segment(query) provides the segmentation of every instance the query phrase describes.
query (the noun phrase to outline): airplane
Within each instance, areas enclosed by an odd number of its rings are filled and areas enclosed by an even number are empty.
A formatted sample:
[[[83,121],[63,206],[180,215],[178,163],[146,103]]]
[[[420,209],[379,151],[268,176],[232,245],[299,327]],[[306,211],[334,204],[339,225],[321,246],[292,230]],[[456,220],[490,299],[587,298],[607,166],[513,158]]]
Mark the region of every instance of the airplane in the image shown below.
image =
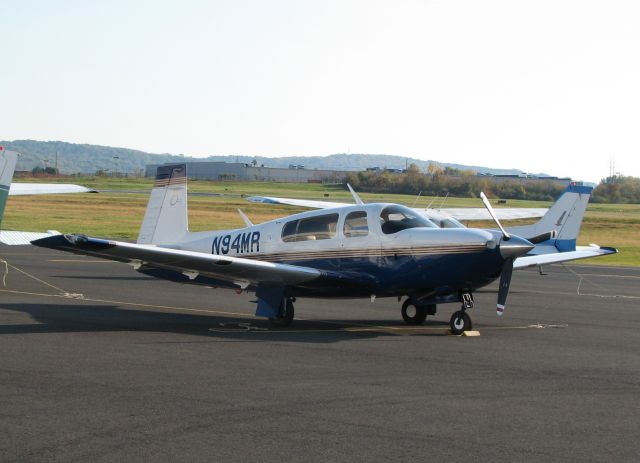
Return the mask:
[[[13,177],[19,154],[14,151],[7,150],[0,146],[0,225],[1,225],[8,196],[21,195],[33,195],[77,193],[96,192],[81,185],[57,183],[52,184],[36,183],[12,183]],[[0,242],[6,244],[24,244],[26,239],[30,240],[58,233],[53,231],[45,233],[17,232],[2,230],[0,232]]]
[[[242,213],[247,227],[232,230],[192,232],[188,229],[186,164],[160,165],[136,243],[131,243],[73,234],[58,235],[31,241],[35,246],[129,263],[140,273],[172,281],[256,292],[256,315],[267,318],[275,325],[288,326],[294,318],[294,303],[298,297],[355,298],[406,297],[400,313],[407,324],[422,324],[428,315],[435,315],[437,304],[460,303],[462,307],[452,315],[449,323],[452,334],[460,334],[473,328],[467,311],[474,306],[473,292],[500,278],[497,302],[497,314],[504,311],[515,261],[536,247],[529,241],[505,230],[496,217],[499,231],[467,228],[441,228],[422,215],[405,206],[389,203],[356,204],[305,212],[255,225]],[[484,204],[495,215],[488,201]]]

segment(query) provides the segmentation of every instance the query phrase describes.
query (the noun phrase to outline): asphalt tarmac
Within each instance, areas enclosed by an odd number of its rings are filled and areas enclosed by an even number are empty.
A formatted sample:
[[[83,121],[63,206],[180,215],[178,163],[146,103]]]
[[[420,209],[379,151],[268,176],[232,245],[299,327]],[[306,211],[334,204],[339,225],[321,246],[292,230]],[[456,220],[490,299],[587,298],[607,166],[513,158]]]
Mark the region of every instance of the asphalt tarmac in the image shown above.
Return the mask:
[[[0,462],[266,461],[639,461],[640,453],[640,268],[549,266],[545,277],[532,270],[515,272],[505,316],[497,320],[495,313],[496,285],[476,294],[476,307],[470,313],[480,337],[447,336],[447,322],[456,305],[445,305],[420,328],[403,325],[396,299],[360,300],[297,300],[295,323],[288,329],[273,329],[253,315],[252,295],[165,282],[137,274],[127,265],[26,247],[1,247],[0,255],[8,261],[4,287],[0,286]]]

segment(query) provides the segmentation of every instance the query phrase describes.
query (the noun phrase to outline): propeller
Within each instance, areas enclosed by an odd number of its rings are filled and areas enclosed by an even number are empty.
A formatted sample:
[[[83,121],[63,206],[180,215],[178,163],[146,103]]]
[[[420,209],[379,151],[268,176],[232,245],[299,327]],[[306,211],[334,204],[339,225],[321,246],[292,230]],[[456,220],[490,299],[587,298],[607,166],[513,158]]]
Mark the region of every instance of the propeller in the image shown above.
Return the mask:
[[[509,290],[512,275],[514,260],[513,258],[508,258],[505,262],[500,277],[499,289],[498,293],[497,306],[497,316],[502,316],[503,314]]]
[[[500,247],[500,253],[504,260],[503,268],[500,277],[497,305],[497,315],[500,316],[503,314],[509,290],[513,270],[514,262],[517,257],[526,253],[535,247],[531,242],[523,238],[514,235],[510,235],[503,227],[488,200],[485,194],[481,192],[481,198],[485,206],[502,233],[503,237]]]
[[[496,214],[484,192],[480,192],[480,196],[486,208],[496,224],[502,232],[504,240],[509,240],[511,237],[509,233],[507,233],[498,219]]]

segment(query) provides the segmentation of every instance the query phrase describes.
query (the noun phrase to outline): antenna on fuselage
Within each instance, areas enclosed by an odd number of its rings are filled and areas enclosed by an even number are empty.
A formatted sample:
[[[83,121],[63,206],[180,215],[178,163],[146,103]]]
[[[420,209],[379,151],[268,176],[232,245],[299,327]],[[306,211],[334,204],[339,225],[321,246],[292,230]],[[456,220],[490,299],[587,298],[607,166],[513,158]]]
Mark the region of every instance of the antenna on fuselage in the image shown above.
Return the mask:
[[[347,186],[351,193],[354,199],[355,203],[359,205],[363,205],[364,203],[359,196],[353,189],[350,184],[347,184]]]
[[[445,202],[449,195],[449,192],[447,192],[440,205],[439,210],[442,209],[443,206]]]
[[[438,196],[439,195],[434,196],[426,207],[425,209],[430,209],[435,200],[439,197]]]
[[[416,197],[416,199],[415,199],[413,204],[412,207],[415,208],[417,202],[421,195],[422,191],[419,191],[418,195]]]
[[[247,227],[250,227],[254,225],[252,222],[241,209],[238,208],[237,210],[244,222]]]

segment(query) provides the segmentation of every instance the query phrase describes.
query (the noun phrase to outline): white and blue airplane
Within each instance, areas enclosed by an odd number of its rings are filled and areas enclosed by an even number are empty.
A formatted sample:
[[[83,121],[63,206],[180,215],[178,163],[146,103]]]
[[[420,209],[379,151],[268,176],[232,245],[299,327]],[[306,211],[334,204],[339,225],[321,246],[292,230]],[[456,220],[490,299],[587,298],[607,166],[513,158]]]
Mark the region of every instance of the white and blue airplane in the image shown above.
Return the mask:
[[[37,246],[129,263],[139,272],[172,281],[254,291],[257,297],[256,315],[266,317],[276,324],[288,326],[294,318],[294,301],[299,297],[348,298],[407,297],[400,312],[408,324],[421,324],[442,303],[460,303],[461,307],[450,319],[450,330],[457,335],[473,327],[467,310],[473,307],[473,292],[500,278],[497,306],[498,314],[502,314],[506,301],[513,268],[538,264],[517,261],[539,256],[522,257],[534,250],[536,245],[516,234],[507,232],[495,218],[500,231],[465,228],[441,228],[423,215],[405,206],[387,203],[364,204],[355,194],[356,203],[301,213],[255,225],[243,214],[246,228],[220,231],[190,232],[188,228],[186,164],[160,166],[136,243],[95,238],[80,234],[58,235],[31,241]],[[578,256],[568,252],[554,258],[554,262],[606,254],[608,250],[594,247],[587,255]],[[485,201],[489,211],[494,214],[490,204]]]

